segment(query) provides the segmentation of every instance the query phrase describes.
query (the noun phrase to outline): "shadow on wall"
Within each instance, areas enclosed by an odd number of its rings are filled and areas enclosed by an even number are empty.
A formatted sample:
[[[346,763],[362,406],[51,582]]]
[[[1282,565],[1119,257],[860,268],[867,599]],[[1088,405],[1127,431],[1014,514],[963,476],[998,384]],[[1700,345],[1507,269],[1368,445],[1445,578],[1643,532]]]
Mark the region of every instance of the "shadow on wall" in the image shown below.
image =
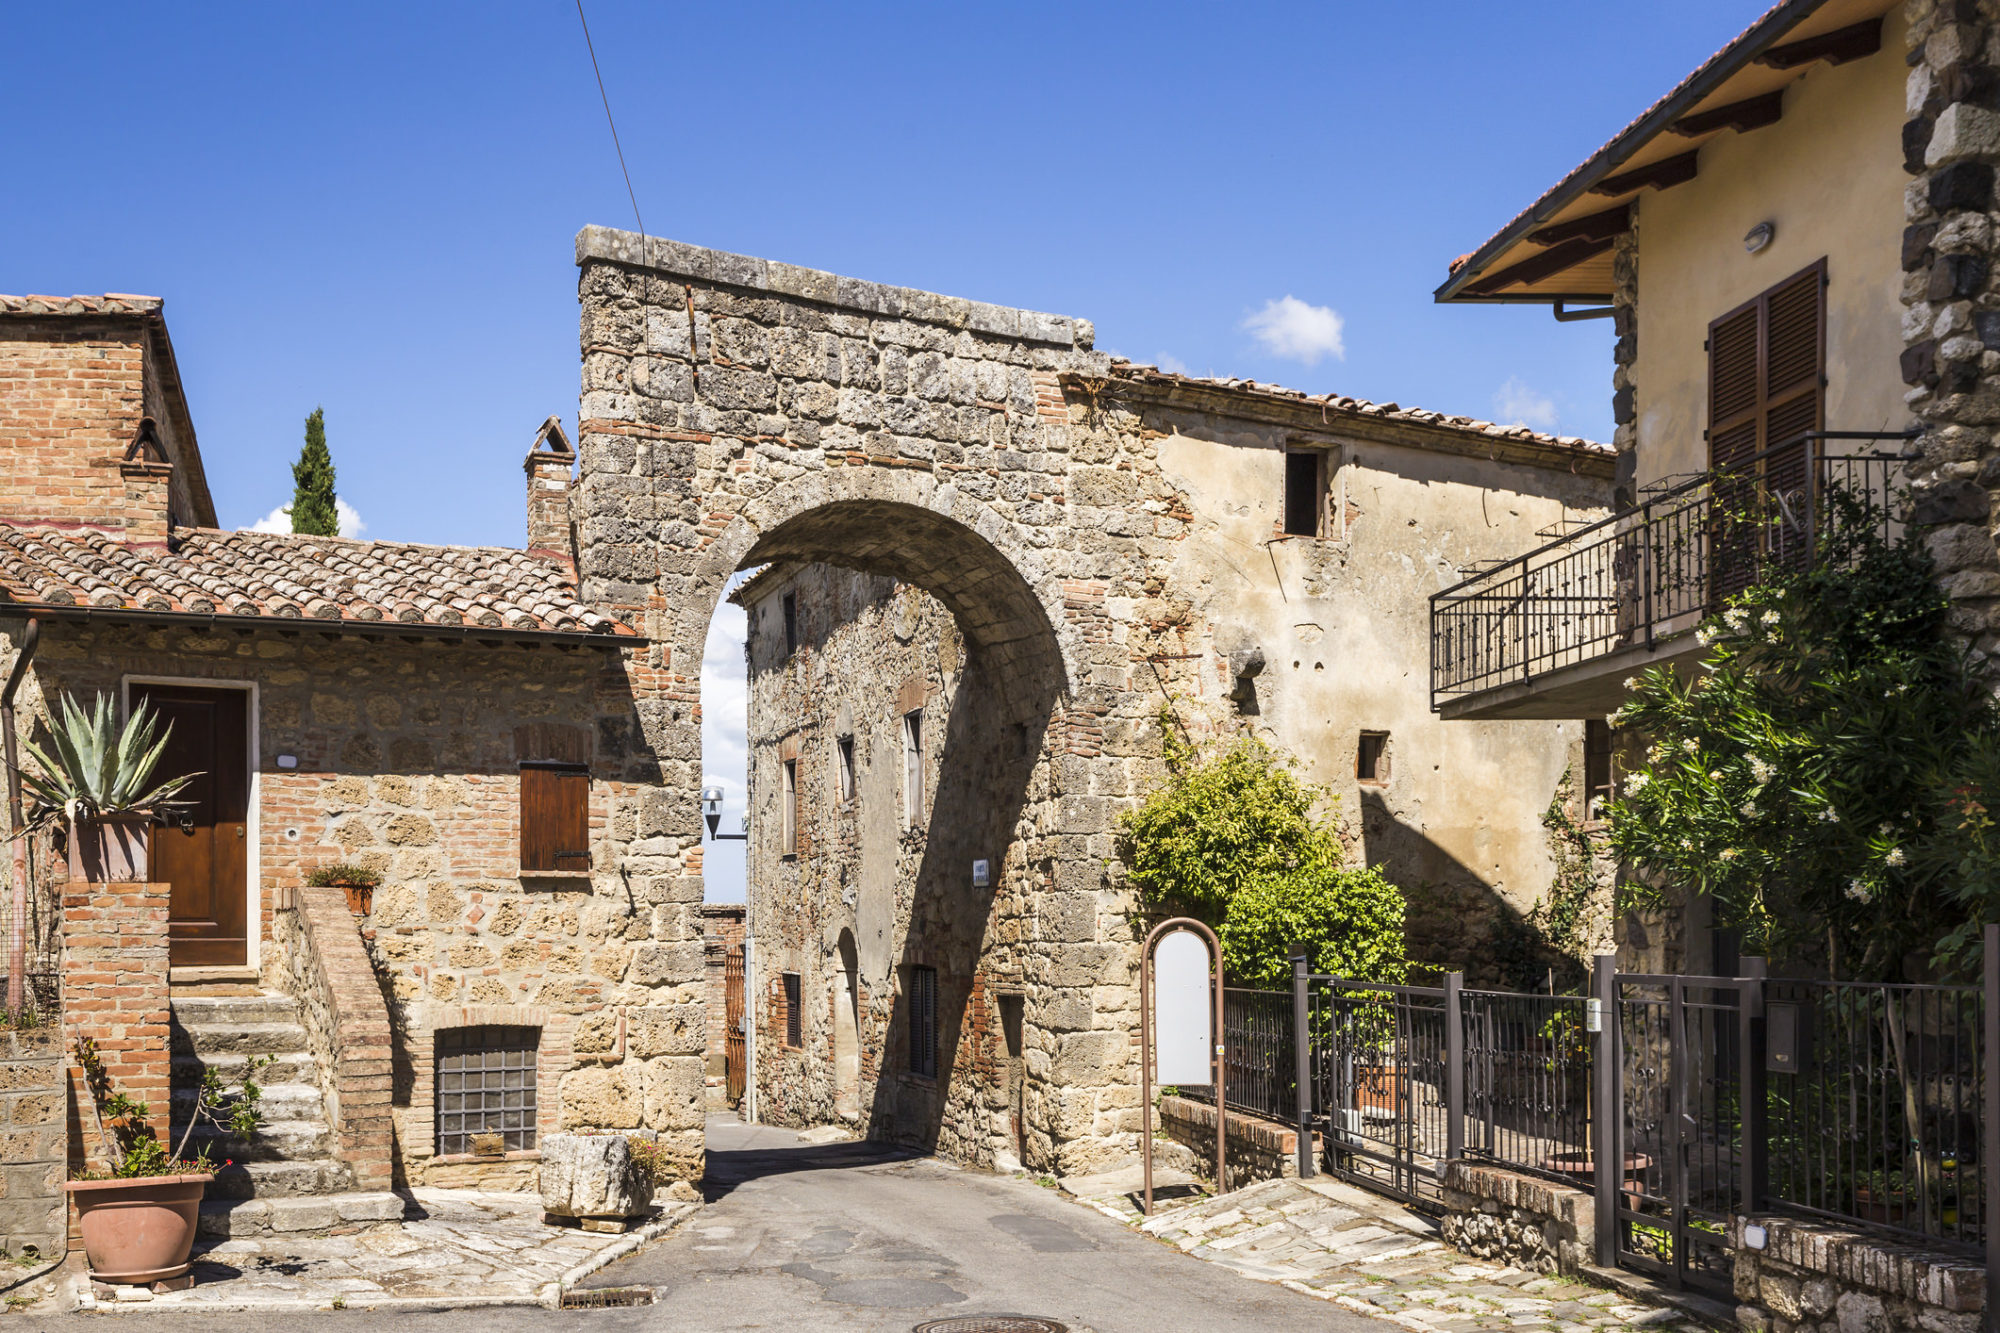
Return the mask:
[[[1530,991],[1574,991],[1585,982],[1584,966],[1549,943],[1535,923],[1491,887],[1478,873],[1391,811],[1382,793],[1364,788],[1360,794],[1362,857],[1402,890],[1407,904],[1406,933],[1411,958],[1425,967],[1441,971],[1464,970],[1468,985]]]

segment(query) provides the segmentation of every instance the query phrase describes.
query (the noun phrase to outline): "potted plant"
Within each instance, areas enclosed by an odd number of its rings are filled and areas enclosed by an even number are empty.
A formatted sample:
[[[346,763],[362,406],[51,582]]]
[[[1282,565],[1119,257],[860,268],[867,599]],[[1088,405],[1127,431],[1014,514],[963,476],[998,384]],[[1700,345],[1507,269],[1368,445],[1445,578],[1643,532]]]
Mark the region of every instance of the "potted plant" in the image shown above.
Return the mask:
[[[251,1059],[240,1089],[229,1094],[216,1070],[206,1069],[186,1128],[170,1153],[147,1121],[148,1107],[113,1089],[92,1039],[80,1038],[76,1044],[76,1057],[91,1097],[91,1109],[109,1170],[85,1174],[64,1184],[74,1201],[91,1277],[109,1283],[137,1285],[178,1277],[187,1272],[201,1201],[216,1166],[206,1145],[192,1159],[184,1155],[196,1125],[208,1123],[246,1143],[263,1125],[256,1074],[268,1060]]]
[[[339,887],[344,891],[350,911],[358,917],[368,914],[372,907],[372,895],[382,878],[380,872],[368,866],[345,863],[332,863],[318,866],[309,871],[305,883],[313,887]]]
[[[144,701],[121,723],[115,718],[108,695],[100,693],[88,713],[67,693],[51,723],[48,749],[27,740],[21,742],[40,770],[23,767],[19,772],[33,802],[26,824],[29,831],[61,822],[67,826],[70,877],[95,883],[144,881],[148,872],[147,832],[198,773],[153,782],[154,776],[172,728],[161,731],[158,719]]]

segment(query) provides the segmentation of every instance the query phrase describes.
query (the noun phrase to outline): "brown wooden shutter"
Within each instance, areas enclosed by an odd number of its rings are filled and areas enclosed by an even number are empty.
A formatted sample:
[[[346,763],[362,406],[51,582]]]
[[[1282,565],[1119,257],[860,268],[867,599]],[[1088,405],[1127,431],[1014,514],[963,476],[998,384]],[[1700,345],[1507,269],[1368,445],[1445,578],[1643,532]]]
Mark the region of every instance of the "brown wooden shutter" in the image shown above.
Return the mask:
[[[559,871],[586,871],[590,869],[588,821],[589,775],[587,768],[575,765],[531,762],[520,767],[520,868],[523,873]]]

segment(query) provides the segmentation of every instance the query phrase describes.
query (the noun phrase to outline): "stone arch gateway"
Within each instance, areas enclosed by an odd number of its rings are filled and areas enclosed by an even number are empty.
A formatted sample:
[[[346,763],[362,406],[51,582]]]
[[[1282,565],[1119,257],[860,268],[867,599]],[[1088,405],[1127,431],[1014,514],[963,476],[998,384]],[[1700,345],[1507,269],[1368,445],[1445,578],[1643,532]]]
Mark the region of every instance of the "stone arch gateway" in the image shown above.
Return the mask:
[[[1160,685],[1135,679],[1164,637],[1186,632],[1160,600],[1187,510],[1152,458],[1117,437],[1079,427],[1109,369],[1089,323],[889,287],[592,227],[578,235],[583,371],[577,477],[569,509],[583,597],[639,628],[650,641],[625,667],[640,732],[629,752],[658,770],[605,830],[630,893],[650,908],[655,989],[662,1002],[701,1004],[699,666],[709,618],[733,571],[776,560],[819,561],[892,576],[928,590],[952,612],[965,635],[972,704],[953,710],[970,758],[958,782],[939,785],[934,827],[950,801],[952,835],[926,852],[942,882],[968,877],[973,854],[993,860],[997,894],[1020,903],[1017,935],[987,959],[1025,999],[1027,1165],[1069,1173],[1132,1151],[1138,1107],[1131,1077],[1136,959],[1127,899],[1111,874],[1113,819],[1157,749],[1147,738]],[[964,1123],[945,1132],[960,1155],[982,1158],[976,1090],[946,1098]],[[700,1128],[650,1106],[648,1126],[683,1137],[688,1161],[699,1153]],[[979,1014],[940,1014],[947,1035],[982,1028]],[[976,986],[951,1004],[984,1004]]]

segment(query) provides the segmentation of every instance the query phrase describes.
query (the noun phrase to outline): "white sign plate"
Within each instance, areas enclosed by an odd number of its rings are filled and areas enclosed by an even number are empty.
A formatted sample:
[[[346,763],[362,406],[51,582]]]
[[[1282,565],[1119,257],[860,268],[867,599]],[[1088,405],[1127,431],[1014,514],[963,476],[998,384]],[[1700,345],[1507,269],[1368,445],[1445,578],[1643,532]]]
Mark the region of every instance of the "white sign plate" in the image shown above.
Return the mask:
[[[1180,929],[1161,937],[1154,954],[1154,1038],[1155,1080],[1160,1084],[1208,1085],[1212,1083],[1213,1009],[1209,948],[1201,936],[1192,930]]]

